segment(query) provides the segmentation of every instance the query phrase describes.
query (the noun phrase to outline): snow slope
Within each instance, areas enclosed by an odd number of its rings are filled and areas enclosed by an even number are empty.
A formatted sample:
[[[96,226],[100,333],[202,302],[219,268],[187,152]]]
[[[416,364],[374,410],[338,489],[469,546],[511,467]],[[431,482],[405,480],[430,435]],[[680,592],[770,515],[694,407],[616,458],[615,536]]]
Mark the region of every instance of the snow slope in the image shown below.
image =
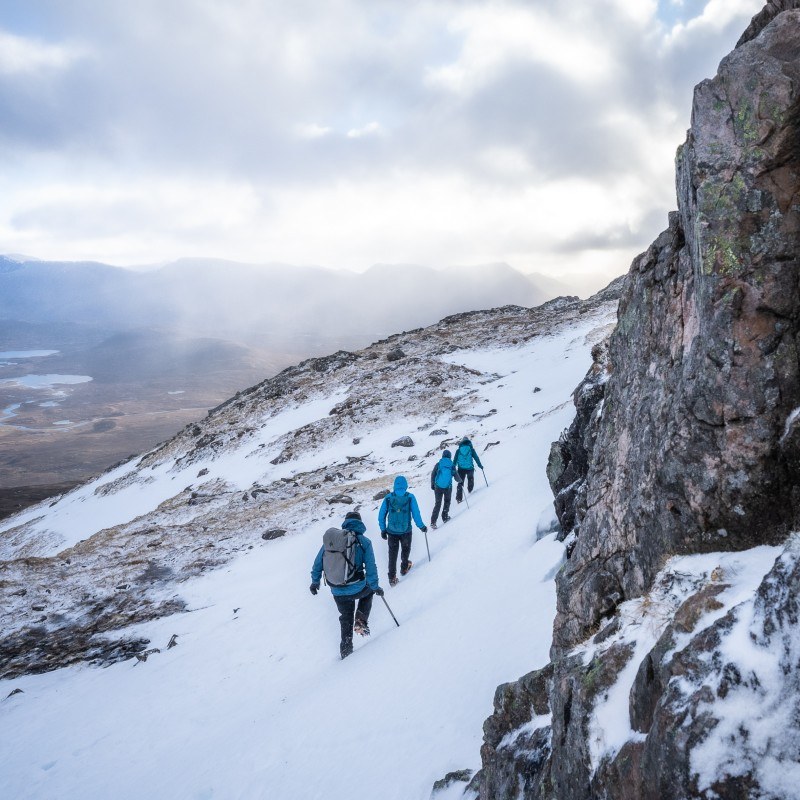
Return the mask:
[[[573,417],[570,395],[590,364],[589,350],[614,319],[613,302],[525,342],[455,350],[440,357],[441,363],[473,377],[471,384],[445,390],[472,410],[458,422],[413,406],[364,428],[357,446],[345,432],[289,460],[272,459],[281,431],[311,424],[347,395],[337,385],[277,412],[239,446],[194,461],[185,454],[129,463],[47,509],[41,506],[6,527],[54,558],[85,536],[103,542],[107,525],[136,525],[138,517],[185,522],[199,507],[170,507],[176,487],[207,468],[206,480],[233,496],[252,482],[278,481],[370,451],[358,485],[389,485],[394,474],[406,474],[427,518],[433,505],[428,476],[435,460],[423,452],[440,441],[415,434],[416,448],[402,452],[389,446],[393,438],[420,428],[445,427],[451,440],[469,433],[484,461],[490,486],[480,476],[468,508],[454,505],[452,522],[429,533],[432,561],[428,564],[422,533],[414,533],[413,570],[391,591],[386,581],[386,547],[376,531],[377,500],[359,497],[388,601],[401,624],[398,629],[377,597],[371,619],[372,637],[357,642],[353,657],[339,661],[337,612],[326,587],[316,598],[308,593],[309,572],[324,530],[352,506],[328,504],[312,491],[302,507],[322,506],[319,517],[294,519],[293,534],[238,553],[222,567],[157,591],[180,595],[190,612],[153,619],[124,632],[148,638],[160,650],[142,662],[132,659],[100,669],[83,665],[0,681],[0,789],[0,797],[72,800],[91,798],[239,798],[427,800],[433,782],[447,771],[480,765],[481,723],[490,712],[494,687],[547,662],[555,600],[553,579],[564,552],[551,534],[536,543],[536,522],[553,504],[544,469],[550,444]],[[101,487],[119,482],[120,490],[105,495]],[[399,396],[411,388],[402,383],[393,387]],[[165,649],[175,633],[178,646]]]

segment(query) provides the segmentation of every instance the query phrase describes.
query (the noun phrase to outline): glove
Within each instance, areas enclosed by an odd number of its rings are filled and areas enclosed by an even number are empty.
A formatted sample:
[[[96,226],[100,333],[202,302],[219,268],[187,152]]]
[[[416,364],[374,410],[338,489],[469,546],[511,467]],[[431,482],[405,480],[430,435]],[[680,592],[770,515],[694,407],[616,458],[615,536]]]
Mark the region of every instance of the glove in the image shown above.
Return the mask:
[[[388,536],[388,534],[386,530],[382,530],[384,531],[381,531],[381,537],[385,540],[387,540]]]
[[[377,596],[382,597],[384,596],[384,590],[380,587],[378,587],[374,592]]]
[[[320,587],[320,585],[316,583],[312,583],[310,586],[310,591],[312,595],[316,595]]]
[[[428,529],[427,526],[422,526],[421,530],[423,533],[427,533]]]

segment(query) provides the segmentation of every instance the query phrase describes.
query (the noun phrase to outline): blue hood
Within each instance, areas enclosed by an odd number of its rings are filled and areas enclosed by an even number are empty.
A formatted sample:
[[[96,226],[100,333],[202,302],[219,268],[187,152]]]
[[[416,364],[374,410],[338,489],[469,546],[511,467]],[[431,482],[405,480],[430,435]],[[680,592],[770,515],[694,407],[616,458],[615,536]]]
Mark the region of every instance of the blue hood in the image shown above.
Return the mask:
[[[362,521],[357,519],[345,519],[341,526],[343,530],[350,531],[359,535],[366,533],[366,527]]]
[[[452,455],[451,450],[447,449],[443,451],[442,458],[451,459],[452,459]]]
[[[401,476],[396,476],[394,483],[394,493],[398,495],[404,495],[408,488],[408,483],[405,477]]]

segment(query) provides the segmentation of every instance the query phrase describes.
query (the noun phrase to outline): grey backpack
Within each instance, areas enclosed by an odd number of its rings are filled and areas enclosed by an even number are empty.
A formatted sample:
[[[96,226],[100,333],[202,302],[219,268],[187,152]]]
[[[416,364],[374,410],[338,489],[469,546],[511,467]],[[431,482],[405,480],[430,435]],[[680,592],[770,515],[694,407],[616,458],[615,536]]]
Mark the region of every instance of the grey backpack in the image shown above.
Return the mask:
[[[328,586],[341,587],[363,580],[365,576],[364,570],[362,565],[363,557],[357,534],[338,528],[330,528],[323,534],[323,569]]]

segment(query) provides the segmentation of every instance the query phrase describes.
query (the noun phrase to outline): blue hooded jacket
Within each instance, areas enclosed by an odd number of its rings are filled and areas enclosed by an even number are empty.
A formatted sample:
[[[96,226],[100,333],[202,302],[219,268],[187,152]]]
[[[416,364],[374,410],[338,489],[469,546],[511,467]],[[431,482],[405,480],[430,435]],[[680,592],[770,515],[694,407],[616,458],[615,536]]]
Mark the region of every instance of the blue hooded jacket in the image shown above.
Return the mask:
[[[342,587],[330,587],[334,596],[349,596],[358,594],[367,586],[374,591],[379,588],[378,573],[371,541],[363,535],[367,530],[362,520],[352,519],[346,519],[342,524],[341,528],[357,534],[357,545],[355,549],[355,564],[365,566],[365,579]],[[324,544],[320,549],[314,562],[311,572],[312,583],[319,585],[321,581],[323,569]]]
[[[379,511],[378,520],[381,531],[385,531],[390,534],[399,536],[411,532],[412,528],[411,522],[413,516],[413,521],[419,529],[425,528],[415,496],[407,491],[408,483],[405,477],[398,475],[395,479],[393,492],[385,497]],[[409,498],[407,505],[407,512],[402,520],[397,520],[397,515],[393,510],[390,515],[391,505],[398,500],[402,501],[405,497]]]
[[[482,464],[470,440],[465,437],[460,443],[456,452],[455,462],[457,467],[463,470],[470,470],[474,469],[473,459],[480,469],[483,469]]]
[[[446,489],[450,488],[453,480],[461,484],[463,480],[456,471],[455,466],[451,458],[451,454],[449,450],[445,450],[441,459],[434,467],[431,474],[431,489],[435,491],[435,488]]]

